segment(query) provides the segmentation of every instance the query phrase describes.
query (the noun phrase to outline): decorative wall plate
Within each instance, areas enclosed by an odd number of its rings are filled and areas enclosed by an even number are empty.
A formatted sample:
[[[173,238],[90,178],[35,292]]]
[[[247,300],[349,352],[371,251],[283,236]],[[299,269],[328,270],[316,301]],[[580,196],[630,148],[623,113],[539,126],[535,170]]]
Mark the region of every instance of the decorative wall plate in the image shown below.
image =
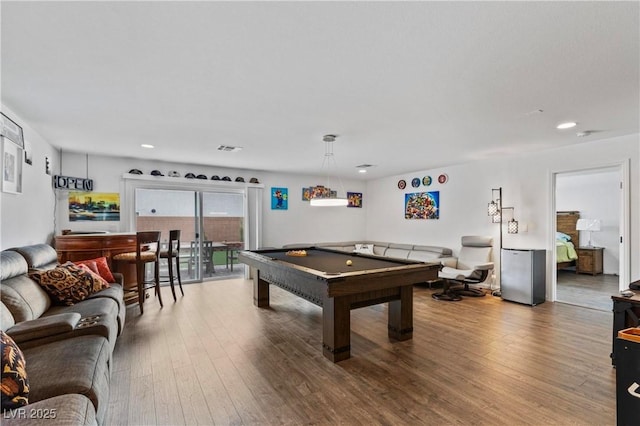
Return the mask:
[[[445,174],[440,174],[438,177],[438,182],[441,184],[443,184],[447,182],[448,180],[448,176]]]
[[[432,180],[431,176],[424,176],[422,180],[422,184],[425,186],[430,186],[432,182]]]
[[[415,177],[417,178],[413,178],[411,184],[413,185],[411,186],[415,188],[419,187],[421,182],[419,178]]]
[[[397,184],[398,188],[402,190],[406,188],[406,181],[404,180],[399,180]]]

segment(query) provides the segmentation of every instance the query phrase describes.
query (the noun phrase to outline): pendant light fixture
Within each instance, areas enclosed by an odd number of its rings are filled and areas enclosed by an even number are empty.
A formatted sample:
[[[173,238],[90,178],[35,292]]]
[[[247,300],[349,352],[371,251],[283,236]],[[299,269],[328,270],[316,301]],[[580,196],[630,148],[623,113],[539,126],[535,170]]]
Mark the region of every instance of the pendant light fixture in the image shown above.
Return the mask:
[[[331,165],[336,169],[336,164],[333,149],[333,144],[338,136],[331,134],[323,136],[323,141],[325,144],[325,153],[322,165],[323,170],[326,167],[327,178],[326,187],[330,192]],[[347,198],[340,198],[336,190],[336,196],[327,196],[315,195],[310,201],[310,206],[321,207],[347,206],[348,202]],[[343,187],[340,178],[338,178],[342,192],[346,194]]]

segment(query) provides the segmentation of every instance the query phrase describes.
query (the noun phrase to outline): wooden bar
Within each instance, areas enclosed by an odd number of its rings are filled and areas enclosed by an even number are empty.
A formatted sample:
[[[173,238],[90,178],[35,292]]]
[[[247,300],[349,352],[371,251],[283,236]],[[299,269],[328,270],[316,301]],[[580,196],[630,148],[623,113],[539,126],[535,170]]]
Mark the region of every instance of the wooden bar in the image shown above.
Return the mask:
[[[131,252],[136,250],[136,233],[96,233],[94,234],[71,234],[56,236],[54,242],[54,246],[58,254],[58,262],[63,263],[69,261],[73,261],[105,257],[109,265],[112,270],[123,274],[124,278],[124,285],[125,293],[136,286],[136,270],[135,265],[117,265],[121,262],[113,262],[112,257],[117,254],[127,252]]]
[[[112,256],[124,252],[135,251],[136,243],[136,233],[97,233],[95,234],[72,234],[56,236],[54,244],[59,256],[59,261],[62,262],[89,259],[102,256],[106,257],[110,265]]]

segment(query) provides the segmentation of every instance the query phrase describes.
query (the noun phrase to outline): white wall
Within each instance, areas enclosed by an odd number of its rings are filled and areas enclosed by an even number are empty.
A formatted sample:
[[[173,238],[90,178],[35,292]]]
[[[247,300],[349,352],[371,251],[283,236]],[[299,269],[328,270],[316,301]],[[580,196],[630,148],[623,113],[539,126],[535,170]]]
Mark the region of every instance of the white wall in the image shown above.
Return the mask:
[[[280,246],[287,243],[305,242],[338,241],[365,238],[366,208],[311,208],[308,202],[302,202],[302,187],[325,184],[327,177],[278,174],[266,172],[196,165],[191,165],[116,157],[98,156],[89,156],[89,178],[94,179],[94,192],[118,192],[122,190],[121,182],[123,174],[134,168],[141,169],[147,176],[154,168],[166,175],[169,170],[176,170],[183,176],[189,172],[211,176],[215,174],[221,176],[229,175],[233,181],[238,176],[242,176],[247,183],[251,177],[257,177],[265,189],[263,193],[262,246]],[[67,191],[58,191],[58,205],[56,234],[60,235],[61,229],[70,229],[78,231],[103,230],[114,232],[130,231],[124,222],[68,222]],[[62,170],[57,170],[56,174],[77,177],[86,177],[87,159],[85,154],[65,152],[62,158]],[[289,203],[288,210],[271,210],[270,187],[286,187],[289,191]],[[364,192],[366,182],[343,180],[342,185],[345,191],[354,192]],[[121,210],[129,208],[121,195]],[[345,195],[337,182],[332,189],[338,189],[341,195]],[[362,205],[366,206],[367,200],[365,195]]]
[[[448,246],[455,251],[460,248],[460,237],[464,235],[492,235],[497,244],[499,229],[487,215],[487,204],[492,198],[491,188],[503,187],[503,205],[515,207],[515,217],[526,231],[513,235],[504,232],[504,247],[515,248],[534,248],[547,250],[547,263],[552,262],[553,237],[551,229],[555,220],[555,212],[552,205],[551,188],[552,173],[608,166],[619,162],[628,161],[630,165],[631,280],[640,278],[640,205],[640,172],[640,134],[633,135],[507,158],[480,160],[472,163],[430,170],[424,170],[369,182],[365,195],[367,201],[367,239]],[[403,179],[410,183],[412,178],[430,175],[435,179],[441,173],[448,173],[449,180],[444,186],[434,182],[430,187],[419,187],[440,191],[441,214],[439,220],[406,220],[403,216],[404,192],[415,192],[411,186],[403,191],[397,188],[398,179]],[[548,268],[547,282],[551,284],[553,268]]]
[[[292,175],[262,174],[261,182],[265,184],[265,192],[263,226],[263,245],[276,247],[289,243],[309,243],[354,240],[361,240],[366,238],[366,219],[369,211],[366,207],[369,201],[365,189],[367,184],[362,181],[356,181],[342,180],[345,192],[363,192],[363,208],[333,207],[311,207],[308,201],[302,201],[302,188],[317,185],[325,185],[326,177]],[[270,193],[270,187],[289,187],[289,208],[285,211],[271,210]],[[332,189],[338,189],[341,196],[345,195],[340,185],[332,183]]]
[[[139,168],[148,174],[152,169],[177,170],[183,175],[188,172],[234,176],[257,177],[263,185],[263,246],[276,246],[296,242],[316,242],[366,239],[446,246],[458,251],[461,235],[493,235],[497,241],[498,229],[486,214],[487,203],[491,200],[491,188],[503,187],[504,206],[515,206],[515,216],[524,231],[516,235],[504,234],[504,247],[547,249],[547,262],[552,260],[551,252],[553,241],[551,231],[555,218],[551,194],[552,173],[606,166],[625,161],[630,165],[630,219],[631,279],[640,279],[640,172],[640,141],[639,134],[508,158],[479,160],[473,163],[420,171],[368,182],[343,180],[344,190],[363,193],[363,208],[313,208],[301,200],[302,187],[324,183],[325,177],[293,175],[198,166],[116,157],[88,157],[89,178],[94,179],[94,190],[98,192],[120,192],[122,188],[122,175],[132,168]],[[14,114],[4,108],[25,130],[25,137],[33,147],[33,166],[24,165],[23,195],[1,194],[1,248],[50,241],[54,226],[57,234],[61,229],[88,230],[129,231],[122,222],[69,223],[66,203],[68,194],[62,190],[54,197],[50,176],[44,174],[44,157],[49,156],[52,161],[53,173],[86,178],[87,160],[85,154],[65,153],[60,160],[57,151]],[[440,220],[406,220],[403,215],[404,193],[425,190],[440,190]],[[285,211],[270,210],[270,187],[289,187],[289,209]],[[410,188],[402,191],[397,188],[397,181],[404,178],[409,184],[412,178],[431,175],[435,182],[430,187]],[[447,173],[449,178],[446,184],[437,183],[437,175]],[[56,199],[59,206],[54,216],[54,206]],[[550,282],[552,268],[548,268]]]
[[[55,200],[51,176],[45,173],[45,157],[49,158],[51,164],[55,166],[59,160],[59,152],[48,143],[30,126],[16,114],[2,104],[2,112],[22,127],[26,146],[32,150],[32,165],[23,163],[23,171],[22,194],[0,193],[0,249],[4,249],[17,246],[40,243],[50,243],[53,234],[54,222],[54,206]]]
[[[620,186],[621,179],[620,172],[616,169],[605,169],[594,171],[583,171],[576,173],[563,173],[556,176],[556,210],[561,211],[580,211],[580,218],[591,219],[599,219],[601,223],[601,232],[591,232],[591,241],[594,246],[604,247],[603,256],[603,268],[605,274],[618,274],[620,257],[619,253],[620,221]],[[589,241],[589,232],[581,231],[579,245],[586,246]],[[574,242],[577,246],[579,242]]]

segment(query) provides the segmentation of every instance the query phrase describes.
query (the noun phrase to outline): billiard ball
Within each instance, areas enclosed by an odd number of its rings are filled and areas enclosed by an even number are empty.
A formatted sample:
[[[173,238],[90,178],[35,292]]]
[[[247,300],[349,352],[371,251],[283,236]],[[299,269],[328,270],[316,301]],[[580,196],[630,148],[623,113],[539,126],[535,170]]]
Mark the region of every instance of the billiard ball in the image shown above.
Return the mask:
[[[353,262],[351,260],[347,260],[346,263],[347,266],[352,266]]]

